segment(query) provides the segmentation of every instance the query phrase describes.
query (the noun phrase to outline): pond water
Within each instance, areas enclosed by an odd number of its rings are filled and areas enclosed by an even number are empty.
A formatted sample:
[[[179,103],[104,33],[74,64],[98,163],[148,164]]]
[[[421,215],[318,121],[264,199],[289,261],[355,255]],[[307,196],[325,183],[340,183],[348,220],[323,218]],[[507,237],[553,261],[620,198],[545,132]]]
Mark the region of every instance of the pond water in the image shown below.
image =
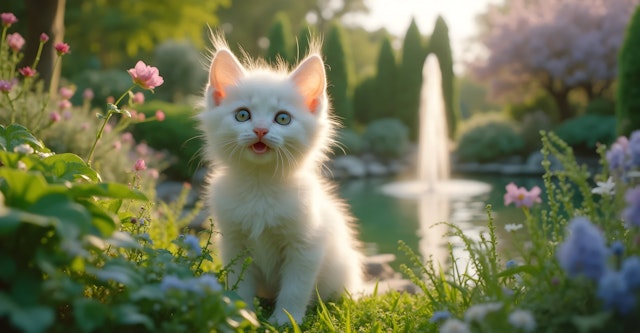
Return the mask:
[[[467,236],[477,239],[480,232],[487,230],[488,219],[486,207],[490,204],[499,243],[503,245],[509,243],[509,233],[505,231],[504,225],[511,223],[522,223],[524,219],[523,212],[513,206],[505,207],[503,200],[506,185],[513,181],[519,186],[530,188],[536,185],[542,187],[542,177],[484,176],[454,176],[452,180],[481,182],[488,185],[489,191],[476,195],[441,195],[437,193],[417,198],[411,198],[387,195],[382,189],[396,180],[387,178],[357,179],[340,182],[340,194],[351,206],[351,211],[359,221],[358,225],[361,239],[365,244],[365,251],[369,254],[391,253],[397,256],[394,266],[408,261],[405,255],[398,251],[398,241],[402,240],[416,253],[424,258],[431,256],[445,266],[448,258],[447,242],[452,242],[456,258],[463,255],[462,245],[457,238],[447,237],[448,227],[437,222],[449,222],[461,228]]]

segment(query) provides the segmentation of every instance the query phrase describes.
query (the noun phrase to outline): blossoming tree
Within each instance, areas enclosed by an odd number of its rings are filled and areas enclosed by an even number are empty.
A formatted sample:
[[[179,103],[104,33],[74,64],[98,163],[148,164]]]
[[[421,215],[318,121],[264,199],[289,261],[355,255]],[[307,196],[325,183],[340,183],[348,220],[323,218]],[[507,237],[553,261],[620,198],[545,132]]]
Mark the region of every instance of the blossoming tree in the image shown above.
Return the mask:
[[[542,89],[554,99],[559,109],[561,120],[566,120],[574,115],[569,104],[568,95],[575,90],[581,90],[592,100],[610,93],[610,88],[616,77],[617,54],[623,40],[624,32],[634,7],[639,4],[640,0],[594,0],[586,2],[579,0],[512,0],[505,6],[492,6],[483,18],[486,30],[479,36],[479,41],[488,49],[484,56],[470,64],[471,74],[481,80],[489,82],[490,94],[495,98],[514,99]]]

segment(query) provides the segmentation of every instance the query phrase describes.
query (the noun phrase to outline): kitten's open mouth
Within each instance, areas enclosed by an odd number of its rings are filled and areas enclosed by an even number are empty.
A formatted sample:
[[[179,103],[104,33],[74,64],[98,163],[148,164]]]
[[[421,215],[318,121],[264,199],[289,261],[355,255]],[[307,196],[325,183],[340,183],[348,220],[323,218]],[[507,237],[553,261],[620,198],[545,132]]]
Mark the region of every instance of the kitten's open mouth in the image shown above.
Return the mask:
[[[269,149],[269,148],[265,143],[261,142],[254,143],[256,144],[251,145],[251,149],[252,149],[254,153],[258,154],[262,154],[266,153]]]

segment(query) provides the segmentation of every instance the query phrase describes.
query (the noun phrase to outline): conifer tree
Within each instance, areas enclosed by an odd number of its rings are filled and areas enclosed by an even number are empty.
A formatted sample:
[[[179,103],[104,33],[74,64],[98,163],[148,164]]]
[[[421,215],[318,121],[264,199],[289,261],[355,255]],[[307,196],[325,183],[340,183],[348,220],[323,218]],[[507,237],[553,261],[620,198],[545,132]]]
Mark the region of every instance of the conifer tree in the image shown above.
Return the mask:
[[[293,54],[295,59],[300,60],[309,53],[309,49],[310,43],[315,39],[317,35],[312,26],[303,24],[300,29],[298,33],[296,41],[293,46]]]
[[[423,45],[423,40],[415,20],[412,20],[403,40],[402,55],[398,73],[398,90],[397,95],[398,101],[398,117],[410,129],[410,138],[414,141],[418,136],[418,132],[420,100],[420,95],[423,78],[422,77],[422,71],[426,56],[426,49]]]
[[[326,58],[328,86],[328,93],[332,101],[334,112],[340,119],[345,128],[353,126],[353,110],[351,102],[350,85],[350,73],[351,71],[348,53],[346,49],[345,36],[340,24],[333,23],[330,27],[324,46],[323,52]]]
[[[293,47],[292,34],[290,21],[287,15],[282,12],[275,15],[274,20],[269,30],[268,36],[269,42],[269,46],[265,57],[269,62],[273,63],[277,62],[278,57],[288,62],[292,61],[291,51]]]
[[[377,63],[377,69],[375,81],[373,85],[373,94],[371,97],[373,103],[371,111],[371,120],[391,117],[398,118],[396,98],[397,76],[397,68],[395,56],[391,43],[390,37],[386,36],[382,41]]]
[[[640,6],[635,10],[630,22],[627,27],[625,38],[618,56],[618,69],[616,97],[616,111],[618,134],[627,136],[634,130],[640,129],[640,24]]]
[[[374,95],[375,77],[371,76],[364,79],[354,88],[353,97],[354,120],[360,124],[365,125],[369,123],[374,119],[373,114],[374,104],[372,99]]]
[[[458,107],[455,101],[457,100],[454,89],[454,82],[453,61],[450,42],[448,34],[448,28],[446,23],[442,17],[438,15],[430,40],[428,48],[428,53],[433,53],[437,56],[442,75],[442,83],[443,95],[447,117],[448,129],[449,137],[454,137],[456,132],[459,115]]]

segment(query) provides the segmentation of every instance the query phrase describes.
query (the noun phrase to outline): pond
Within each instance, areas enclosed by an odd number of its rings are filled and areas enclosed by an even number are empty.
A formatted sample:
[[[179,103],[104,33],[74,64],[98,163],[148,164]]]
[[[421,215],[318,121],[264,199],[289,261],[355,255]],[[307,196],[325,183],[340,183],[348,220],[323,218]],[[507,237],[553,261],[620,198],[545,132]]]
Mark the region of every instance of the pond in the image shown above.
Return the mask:
[[[522,211],[513,206],[505,207],[503,200],[506,185],[512,181],[529,189],[536,185],[543,187],[541,177],[522,177],[491,175],[473,176],[459,176],[451,176],[452,180],[477,181],[488,185],[489,191],[471,196],[459,195],[433,195],[417,198],[405,198],[386,194],[382,188],[396,180],[387,178],[377,178],[346,180],[340,183],[340,194],[351,206],[351,211],[359,221],[358,226],[361,240],[365,243],[365,251],[369,254],[391,253],[396,255],[397,259],[393,266],[408,262],[405,255],[398,251],[398,241],[402,240],[415,252],[425,258],[431,255],[444,265],[448,259],[447,241],[453,244],[455,257],[464,256],[459,239],[445,236],[449,231],[446,225],[437,225],[438,222],[449,222],[459,227],[470,237],[476,239],[481,231],[486,231],[488,222],[487,205],[491,205],[491,214],[494,218],[499,244],[504,245],[509,243],[509,233],[505,231],[504,225],[512,223],[523,223],[524,217]]]

